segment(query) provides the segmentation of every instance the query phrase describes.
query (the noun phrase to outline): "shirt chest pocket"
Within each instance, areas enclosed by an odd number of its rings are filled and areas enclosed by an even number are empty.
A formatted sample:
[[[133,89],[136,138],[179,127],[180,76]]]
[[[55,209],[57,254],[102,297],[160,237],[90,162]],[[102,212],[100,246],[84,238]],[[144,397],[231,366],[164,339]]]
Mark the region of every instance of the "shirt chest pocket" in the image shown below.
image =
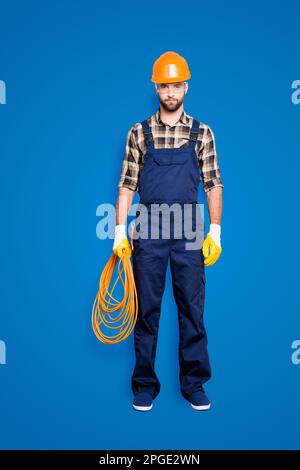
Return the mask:
[[[171,165],[182,165],[186,163],[189,156],[185,153],[177,153],[179,154],[174,153],[172,154],[162,153],[160,154],[155,154],[153,158],[154,162],[158,165],[162,166]]]

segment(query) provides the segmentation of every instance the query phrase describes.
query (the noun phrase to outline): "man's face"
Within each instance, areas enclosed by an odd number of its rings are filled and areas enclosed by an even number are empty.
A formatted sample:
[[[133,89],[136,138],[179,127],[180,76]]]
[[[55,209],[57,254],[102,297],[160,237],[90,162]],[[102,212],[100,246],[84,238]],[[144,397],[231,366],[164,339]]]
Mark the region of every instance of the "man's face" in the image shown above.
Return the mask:
[[[188,88],[188,84],[185,82],[177,82],[173,83],[164,83],[156,84],[156,89],[159,101],[162,107],[167,111],[176,111],[180,107],[184,100],[185,94]]]

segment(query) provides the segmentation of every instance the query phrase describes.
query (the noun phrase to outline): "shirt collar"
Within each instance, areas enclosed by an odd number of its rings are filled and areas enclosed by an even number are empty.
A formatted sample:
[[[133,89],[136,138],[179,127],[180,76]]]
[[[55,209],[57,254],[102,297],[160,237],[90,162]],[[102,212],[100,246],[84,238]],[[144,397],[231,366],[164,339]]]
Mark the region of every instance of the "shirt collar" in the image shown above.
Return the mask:
[[[186,125],[189,123],[189,116],[185,113],[184,109],[183,111],[180,118],[178,122],[180,122]],[[165,125],[165,124],[161,119],[160,112],[160,108],[158,108],[157,112],[155,114],[155,119],[158,124],[160,124]]]

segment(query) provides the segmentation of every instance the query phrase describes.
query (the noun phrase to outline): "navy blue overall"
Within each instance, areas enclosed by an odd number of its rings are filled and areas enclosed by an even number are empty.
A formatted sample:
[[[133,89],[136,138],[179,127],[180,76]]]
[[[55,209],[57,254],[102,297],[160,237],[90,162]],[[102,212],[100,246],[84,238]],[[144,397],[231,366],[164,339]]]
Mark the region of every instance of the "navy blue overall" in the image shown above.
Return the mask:
[[[210,378],[211,372],[207,348],[207,337],[203,321],[205,290],[205,269],[202,249],[186,250],[185,237],[175,238],[171,227],[171,235],[168,239],[158,238],[134,238],[133,243],[133,269],[137,289],[139,306],[138,317],[134,332],[134,344],[136,361],[132,377],[132,389],[134,394],[147,391],[155,398],[160,390],[160,383],[154,369],[162,298],[165,286],[165,278],[169,258],[171,271],[173,292],[178,311],[179,333],[179,376],[181,393],[187,400],[191,393],[202,389],[202,385]],[[200,123],[194,119],[188,143],[181,148],[154,148],[153,136],[147,120],[142,122],[147,150],[139,177],[139,186],[140,204],[147,206],[164,203],[171,205],[175,203],[192,205],[192,219],[193,230],[197,229],[195,210],[200,210],[197,204],[200,179],[200,171],[195,147]],[[149,233],[151,225],[151,217],[149,216]]]

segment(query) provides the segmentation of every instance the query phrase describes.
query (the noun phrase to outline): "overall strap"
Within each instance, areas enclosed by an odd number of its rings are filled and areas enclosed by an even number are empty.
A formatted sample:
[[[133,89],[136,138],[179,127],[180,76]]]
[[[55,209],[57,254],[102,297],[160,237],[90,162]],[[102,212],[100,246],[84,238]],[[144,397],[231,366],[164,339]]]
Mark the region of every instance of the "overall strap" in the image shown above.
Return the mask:
[[[193,118],[193,122],[192,127],[190,131],[190,136],[189,140],[196,143],[198,137],[200,122],[197,120]]]
[[[154,141],[153,137],[152,132],[147,119],[145,119],[145,120],[141,122],[143,129],[145,138],[146,146],[146,147],[150,149],[154,149]]]

